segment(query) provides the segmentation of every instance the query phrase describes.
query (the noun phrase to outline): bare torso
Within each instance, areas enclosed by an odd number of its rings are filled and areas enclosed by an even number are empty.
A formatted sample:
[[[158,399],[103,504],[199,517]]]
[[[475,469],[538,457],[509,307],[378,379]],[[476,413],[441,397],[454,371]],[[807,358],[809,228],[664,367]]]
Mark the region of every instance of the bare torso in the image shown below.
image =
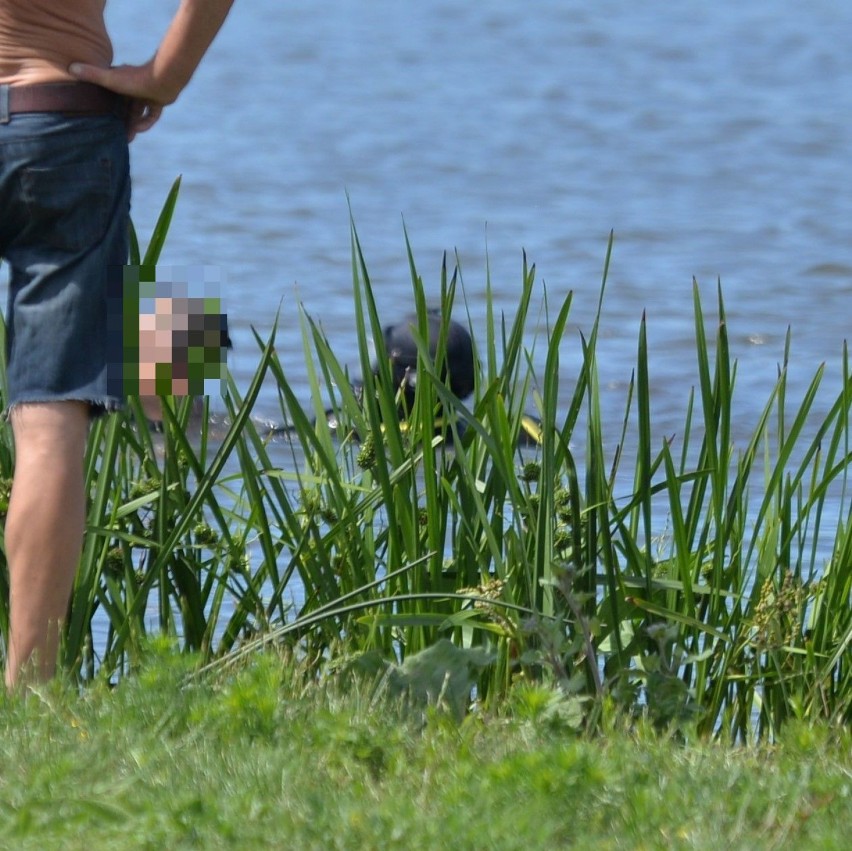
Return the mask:
[[[22,84],[60,81],[73,79],[66,69],[73,60],[108,68],[112,61],[112,46],[104,24],[103,15],[105,0],[0,0],[0,83]]]

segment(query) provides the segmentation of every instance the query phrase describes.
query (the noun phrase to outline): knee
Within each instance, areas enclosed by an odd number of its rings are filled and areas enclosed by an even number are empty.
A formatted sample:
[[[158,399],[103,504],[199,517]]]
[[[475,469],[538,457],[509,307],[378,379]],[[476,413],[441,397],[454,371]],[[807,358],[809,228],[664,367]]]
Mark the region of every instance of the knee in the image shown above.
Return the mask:
[[[11,410],[9,417],[14,436],[16,455],[19,461],[28,455],[60,457],[81,454],[85,446],[89,423],[89,405],[78,400],[46,403],[20,403]]]

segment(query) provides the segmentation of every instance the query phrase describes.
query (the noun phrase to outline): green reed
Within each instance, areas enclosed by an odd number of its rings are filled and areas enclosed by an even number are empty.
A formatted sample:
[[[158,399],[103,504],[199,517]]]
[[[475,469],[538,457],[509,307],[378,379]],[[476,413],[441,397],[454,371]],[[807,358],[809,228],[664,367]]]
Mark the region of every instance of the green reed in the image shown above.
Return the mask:
[[[840,386],[826,415],[814,412],[824,373],[818,370],[800,401],[787,399],[788,341],[777,379],[747,441],[733,439],[737,381],[721,291],[711,320],[694,286],[696,373],[679,435],[662,439],[654,426],[648,344],[643,316],[622,416],[613,422],[602,410],[596,359],[612,245],[607,248],[597,314],[589,331],[574,342],[566,332],[572,297],[542,300],[543,332],[530,336],[530,312],[541,299],[532,266],[523,257],[518,307],[511,318],[497,314],[488,280],[484,335],[466,318],[474,341],[477,389],[469,401],[456,400],[441,380],[447,322],[430,358],[426,298],[436,293],[445,319],[467,316],[463,276],[444,259],[435,288],[423,283],[406,237],[413,301],[417,309],[418,388],[414,405],[402,420],[365,258],[352,228],[352,274],[362,390],[356,390],[319,324],[301,310],[293,323],[257,340],[260,361],[247,389],[226,381],[224,432],[212,435],[206,410],[197,425],[187,401],[165,399],[163,435],[152,435],[137,401],[125,413],[94,422],[85,461],[89,494],[87,534],[66,628],[62,665],[76,677],[119,676],[131,667],[148,632],[168,633],[218,667],[274,643],[293,645],[315,671],[369,670],[385,678],[401,664],[457,666],[470,698],[490,706],[539,681],[554,685],[582,725],[594,728],[609,710],[647,715],[659,723],[737,739],[775,736],[787,718],[848,721],[852,713],[849,650],[852,639],[852,526],[846,486],[852,377],[844,351]],[[274,348],[277,333],[301,334],[311,397],[306,410]],[[274,437],[250,415],[262,386],[274,383],[288,437]],[[174,185],[144,256],[133,238],[131,261],[156,264],[178,193]],[[583,358],[569,399],[560,397],[560,354],[578,344]],[[0,510],[11,474],[13,449],[7,429],[0,440]],[[6,584],[0,605],[0,629],[8,629]],[[544,349],[544,374],[536,374],[535,350]],[[97,623],[107,637],[95,641]]]
[[[737,449],[731,437],[736,366],[729,353],[724,305],[719,294],[716,338],[706,339],[707,321],[695,286],[697,393],[689,398],[680,445],[654,437],[645,319],[614,452],[601,409],[595,351],[603,300],[588,338],[582,339],[583,363],[567,406],[557,396],[560,352],[571,302],[570,294],[548,322],[545,378],[537,382],[526,347],[525,323],[534,292],[534,269],[523,265],[520,307],[511,326],[489,314],[483,351],[476,343],[478,379],[473,402],[456,401],[439,379],[441,348],[433,365],[421,336],[417,402],[404,424],[399,423],[366,266],[355,235],[352,258],[365,393],[357,399],[320,328],[305,315],[301,323],[317,422],[301,414],[282,365],[273,356],[269,367],[281,390],[283,414],[292,418],[297,440],[306,451],[303,471],[272,471],[261,454],[256,506],[283,543],[287,576],[297,575],[307,592],[302,610],[237,652],[248,653],[270,641],[300,641],[314,658],[376,653],[398,661],[449,637],[460,648],[486,649],[492,662],[476,681],[479,701],[498,700],[523,679],[552,678],[593,724],[606,704],[648,713],[657,720],[737,737],[775,734],[786,717],[847,718],[851,703],[845,653],[850,641],[847,501],[833,492],[848,464],[849,379],[813,438],[804,438],[823,371],[818,371],[796,411],[786,401],[786,360],[749,441]],[[531,401],[538,404],[541,441],[534,450],[519,448],[523,418]],[[824,508],[840,505],[835,555],[825,563]],[[444,264],[440,281],[441,304],[448,317],[462,280],[458,270],[450,277]],[[619,470],[622,447],[633,445],[637,453],[627,489]],[[414,300],[424,314],[425,292],[409,252]],[[374,376],[367,353],[367,336],[376,339],[379,366]],[[338,429],[332,434],[320,400],[331,400]],[[435,425],[435,403],[442,404],[443,418]],[[574,459],[573,445],[584,446],[583,458]]]

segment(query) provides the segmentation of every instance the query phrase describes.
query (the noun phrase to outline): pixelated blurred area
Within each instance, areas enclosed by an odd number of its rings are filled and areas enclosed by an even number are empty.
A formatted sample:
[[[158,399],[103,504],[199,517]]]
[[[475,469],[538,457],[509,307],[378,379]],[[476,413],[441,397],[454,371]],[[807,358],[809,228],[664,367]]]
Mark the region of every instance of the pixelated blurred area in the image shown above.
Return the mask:
[[[222,310],[220,293],[222,274],[218,267],[201,266],[183,267],[124,266],[114,276],[115,286],[110,289],[109,301],[111,353],[108,378],[117,395],[149,397],[166,396],[203,396],[220,391],[225,372],[227,349],[231,347],[226,313]]]

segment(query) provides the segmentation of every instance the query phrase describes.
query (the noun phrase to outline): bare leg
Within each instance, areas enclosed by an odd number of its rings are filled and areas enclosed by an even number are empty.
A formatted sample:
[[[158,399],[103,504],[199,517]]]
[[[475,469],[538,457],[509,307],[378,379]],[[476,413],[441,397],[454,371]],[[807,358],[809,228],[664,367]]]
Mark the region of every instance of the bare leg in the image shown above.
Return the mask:
[[[83,458],[88,429],[88,406],[83,402],[70,401],[50,403],[28,403],[15,406],[11,418],[15,442],[16,462],[5,532],[5,538],[10,584],[10,628],[5,681],[9,689],[26,679],[44,681],[52,677],[55,671],[61,625],[65,618],[80,554],[85,521],[85,503]]]
[[[163,420],[162,404],[160,398],[156,396],[148,396],[142,395],[140,400],[143,411],[147,419],[152,422],[159,422]]]

